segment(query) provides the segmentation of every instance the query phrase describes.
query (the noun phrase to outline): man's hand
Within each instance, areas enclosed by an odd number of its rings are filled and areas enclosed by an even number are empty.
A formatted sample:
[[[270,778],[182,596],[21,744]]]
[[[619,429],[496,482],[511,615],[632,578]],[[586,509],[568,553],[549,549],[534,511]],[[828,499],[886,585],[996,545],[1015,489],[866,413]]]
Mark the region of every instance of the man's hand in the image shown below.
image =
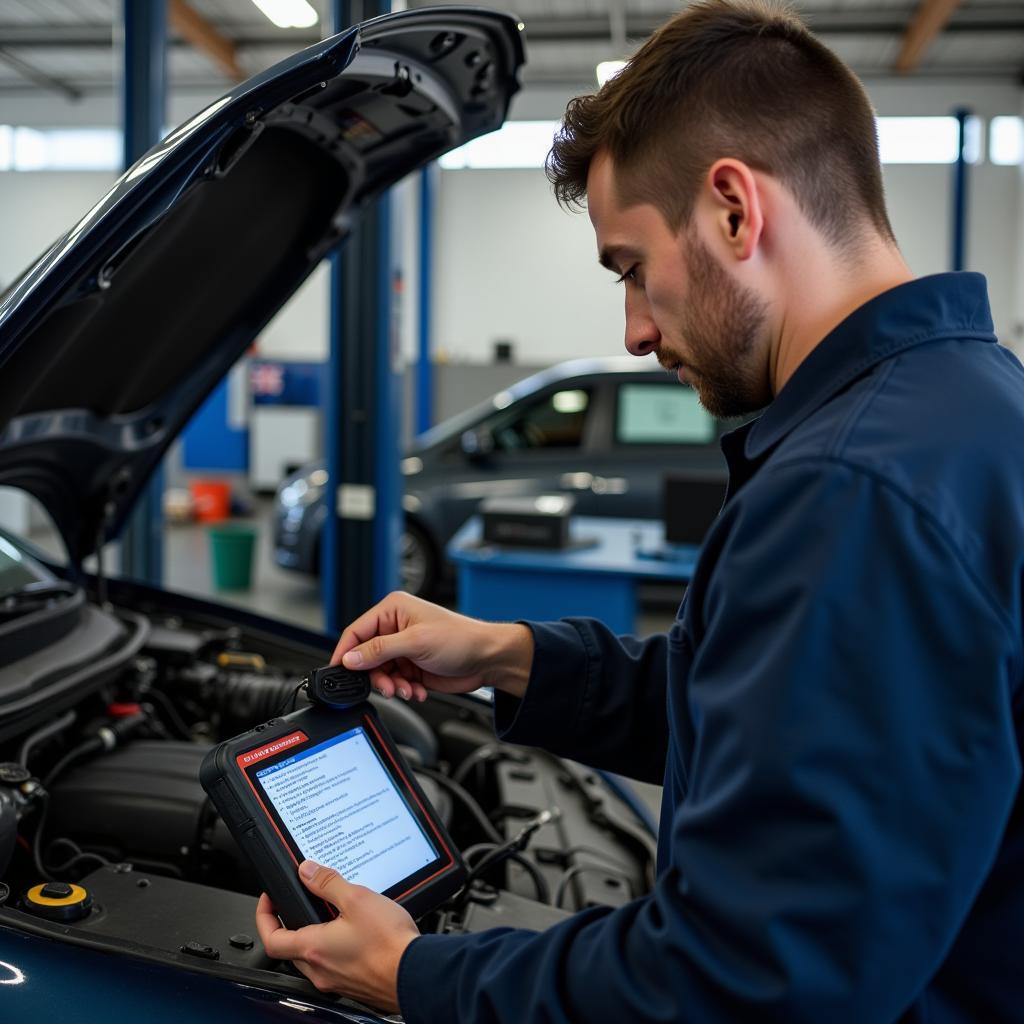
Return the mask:
[[[487,623],[461,615],[402,592],[394,592],[361,616],[343,631],[330,663],[343,663],[346,668],[369,671],[374,688],[383,696],[424,701],[429,690],[448,693],[467,693],[482,686],[492,686],[521,698],[525,692],[533,659],[533,639],[529,628],[516,624]]]
[[[307,860],[299,868],[300,878],[313,895],[327,901],[339,910],[340,917],[328,923],[311,925],[292,931],[280,924],[267,894],[261,894],[256,913],[256,926],[267,955],[274,959],[290,959],[320,992],[344,995],[388,1013],[398,1012],[397,975],[402,954],[419,932],[411,916],[395,902],[365,887],[347,882],[334,870]]]

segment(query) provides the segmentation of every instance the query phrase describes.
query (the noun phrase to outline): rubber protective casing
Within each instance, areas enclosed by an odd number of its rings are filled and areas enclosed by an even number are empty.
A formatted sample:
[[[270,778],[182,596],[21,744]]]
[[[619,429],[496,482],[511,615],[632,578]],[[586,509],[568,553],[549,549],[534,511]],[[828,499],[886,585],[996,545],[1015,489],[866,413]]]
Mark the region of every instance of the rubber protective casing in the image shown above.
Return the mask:
[[[281,835],[237,759],[258,749],[261,753],[275,743],[300,731],[309,739],[289,747],[287,753],[295,753],[360,726],[372,743],[384,756],[385,768],[399,790],[409,796],[414,814],[416,806],[428,823],[432,843],[442,857],[429,877],[393,897],[417,919],[437,907],[461,888],[466,876],[466,868],[455,845],[369,701],[344,710],[313,705],[255,727],[248,732],[221,743],[208,752],[200,768],[200,782],[263,883],[283,923],[291,929],[332,920],[338,912],[327,903],[311,895],[297,875],[298,860]],[[272,764],[278,754],[266,761]]]

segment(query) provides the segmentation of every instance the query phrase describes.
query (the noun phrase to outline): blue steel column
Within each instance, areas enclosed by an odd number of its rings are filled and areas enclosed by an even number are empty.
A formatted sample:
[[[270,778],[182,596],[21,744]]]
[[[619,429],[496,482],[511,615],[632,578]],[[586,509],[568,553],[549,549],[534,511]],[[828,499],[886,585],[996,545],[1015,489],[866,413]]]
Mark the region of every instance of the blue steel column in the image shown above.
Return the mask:
[[[959,109],[953,112],[958,124],[958,141],[957,156],[953,170],[953,185],[951,239],[951,270],[960,271],[965,268],[968,184],[968,165],[965,151],[967,122],[971,112],[966,109]]]
[[[439,171],[438,164],[431,164],[424,168],[420,176],[419,208],[420,212],[419,225],[420,239],[419,252],[418,327],[417,400],[416,433],[423,433],[433,425],[433,386],[431,333],[432,289],[433,209],[437,175]]]
[[[160,140],[163,131],[166,91],[166,0],[121,0],[123,35],[122,116],[124,139],[123,163],[125,170]],[[164,475],[162,466],[157,468],[138,500],[121,538],[120,568],[122,575],[157,585],[161,584],[163,573],[163,529],[162,502]]]
[[[327,516],[322,548],[322,594],[326,631],[336,633],[398,584],[399,550],[402,524],[400,472],[401,399],[397,339],[392,332],[392,287],[390,229],[390,197],[384,196],[360,213],[350,236],[331,261],[330,352],[326,385],[325,432],[327,463],[331,492],[327,501],[336,514]],[[333,0],[333,32],[391,10],[389,0]]]

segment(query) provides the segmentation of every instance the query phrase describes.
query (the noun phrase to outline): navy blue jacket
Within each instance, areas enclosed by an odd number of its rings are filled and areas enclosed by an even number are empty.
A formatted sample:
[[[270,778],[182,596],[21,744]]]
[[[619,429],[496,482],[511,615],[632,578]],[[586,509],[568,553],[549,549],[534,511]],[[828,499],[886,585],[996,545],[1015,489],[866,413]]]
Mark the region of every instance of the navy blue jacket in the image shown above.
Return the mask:
[[[814,348],[762,417],[723,439],[731,478],[726,504],[706,539],[690,588],[670,634],[643,641],[616,637],[591,619],[532,625],[537,649],[526,699],[499,698],[496,720],[505,738],[665,785],[655,890],[619,909],[590,909],[543,933],[504,929],[462,937],[423,936],[412,943],[401,962],[398,995],[407,1021],[459,1024],[596,1021],[730,1022],[758,1020],[844,1024],[1024,1021],[1024,819],[1018,793],[1021,775],[1022,591],[1024,584],[1024,369],[995,340],[982,276],[949,273],[897,286],[858,309]]]

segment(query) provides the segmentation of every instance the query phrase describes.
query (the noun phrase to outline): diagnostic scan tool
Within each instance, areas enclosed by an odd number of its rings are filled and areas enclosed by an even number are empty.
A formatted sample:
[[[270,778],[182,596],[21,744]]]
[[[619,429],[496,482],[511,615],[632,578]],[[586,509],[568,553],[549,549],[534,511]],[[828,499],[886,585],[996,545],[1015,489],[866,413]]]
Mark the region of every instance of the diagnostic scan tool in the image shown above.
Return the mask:
[[[333,919],[338,911],[310,894],[297,875],[297,865],[306,858],[335,869],[349,882],[364,885],[399,902],[416,918],[439,906],[460,888],[466,876],[464,862],[369,701],[345,707],[316,704],[266,723],[210,750],[200,770],[201,783],[255,869],[284,924],[292,929]]]

